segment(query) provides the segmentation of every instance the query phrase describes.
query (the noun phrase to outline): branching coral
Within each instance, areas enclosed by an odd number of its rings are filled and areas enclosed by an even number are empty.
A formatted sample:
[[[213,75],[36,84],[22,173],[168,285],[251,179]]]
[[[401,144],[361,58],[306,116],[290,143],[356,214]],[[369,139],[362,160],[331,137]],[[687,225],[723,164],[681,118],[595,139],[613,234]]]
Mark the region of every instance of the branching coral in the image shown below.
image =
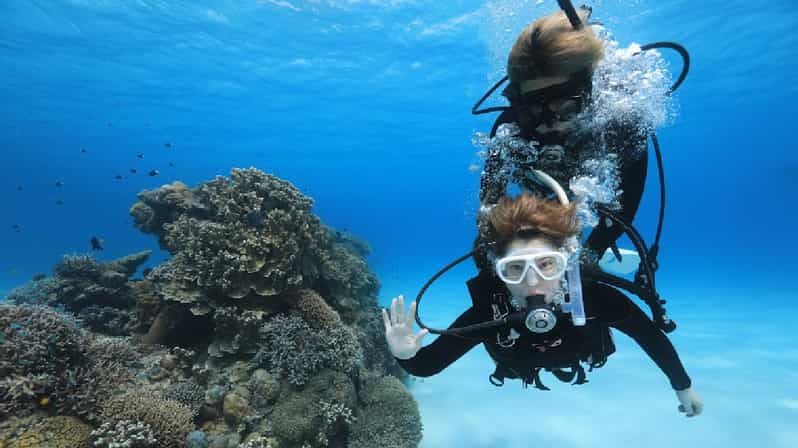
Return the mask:
[[[314,329],[298,316],[280,316],[270,319],[263,327],[264,346],[255,357],[255,361],[262,364],[273,373],[295,385],[305,384],[312,375],[323,368],[330,368],[343,372],[350,372],[362,362],[361,350],[353,331],[344,325],[340,324],[321,329]]]
[[[156,447],[158,442],[151,428],[147,425],[143,423],[124,420],[115,422],[105,422],[97,429],[91,432],[94,448],[147,448]]]
[[[1,306],[0,311],[0,327],[2,331],[0,339],[0,394],[3,412],[28,412],[37,407],[53,408],[62,414],[77,415],[89,421],[94,420],[97,403],[130,379],[131,375],[128,365],[134,364],[136,356],[134,350],[123,340],[96,339],[79,328],[73,319],[50,308],[38,306]]]

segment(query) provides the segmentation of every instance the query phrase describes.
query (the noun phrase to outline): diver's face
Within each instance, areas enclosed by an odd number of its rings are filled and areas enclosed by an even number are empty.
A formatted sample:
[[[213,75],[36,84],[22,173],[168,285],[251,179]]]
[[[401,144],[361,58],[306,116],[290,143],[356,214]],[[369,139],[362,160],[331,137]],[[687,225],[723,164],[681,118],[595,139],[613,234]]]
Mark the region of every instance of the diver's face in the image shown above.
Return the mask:
[[[555,293],[560,289],[561,277],[549,280],[544,279],[533,269],[528,269],[520,283],[505,283],[505,284],[512,296],[518,299],[533,295],[543,295],[546,303],[552,303]],[[516,238],[509,245],[504,257],[510,256],[541,253],[546,252],[558,251],[560,249],[543,238],[538,238],[524,239]]]
[[[532,84],[535,80],[530,80],[522,83],[517,103],[520,107],[519,118],[527,128],[533,129],[537,132],[543,134],[553,132],[565,133],[574,129],[576,118],[584,109],[589,93],[591,84],[589,79],[576,79],[549,85],[541,88],[536,84]]]

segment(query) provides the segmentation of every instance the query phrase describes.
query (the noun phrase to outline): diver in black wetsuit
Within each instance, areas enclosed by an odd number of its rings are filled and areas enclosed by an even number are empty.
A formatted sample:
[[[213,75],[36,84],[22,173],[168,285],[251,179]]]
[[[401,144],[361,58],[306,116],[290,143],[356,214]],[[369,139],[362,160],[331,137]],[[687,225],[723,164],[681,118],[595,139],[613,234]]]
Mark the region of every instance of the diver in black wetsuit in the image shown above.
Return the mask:
[[[527,193],[515,199],[502,198],[486,217],[493,241],[486,251],[491,254],[493,269],[483,271],[467,282],[473,303],[447,330],[423,329],[417,334],[412,331],[413,316],[423,326],[416,313],[417,301],[412,302],[406,316],[402,295],[393,300],[390,312],[383,310],[386,337],[390,350],[404,369],[415,376],[429,376],[438,373],[481,342],[497,365],[489,381],[500,387],[506,378],[517,378],[539,389],[547,389],[540,378],[541,371],[548,371],[560,380],[581,384],[587,382],[585,370],[580,363],[586,363],[591,370],[602,366],[615,349],[609,328],[616,328],[635,340],[667,376],[681,403],[679,409],[689,417],[702,413],[703,403],[691,386],[691,381],[668,338],[635,304],[613,287],[595,282],[582,284],[579,296],[584,297],[584,313],[575,301],[574,289],[564,281],[566,271],[573,282],[574,243],[579,227],[574,217],[575,209],[560,187],[558,194],[562,205]],[[423,337],[431,331],[442,334],[431,344],[422,348]],[[564,290],[571,288],[567,302]]]
[[[480,205],[484,211],[505,195],[507,184],[515,184],[527,191],[540,192],[539,187],[527,174],[533,169],[541,169],[567,188],[571,180],[580,174],[586,161],[613,159],[617,165],[618,197],[615,207],[620,218],[631,224],[641,200],[647,172],[647,137],[644,124],[630,119],[609,121],[601,130],[583,126],[590,111],[593,73],[604,52],[603,43],[587,25],[574,28],[564,12],[558,12],[538,19],[522,31],[511,50],[507,67],[509,85],[502,93],[510,102],[509,108],[495,108],[502,111],[490,134],[495,135],[501,124],[516,124],[517,137],[532,146],[506,145],[489,146],[480,181]],[[622,229],[601,220],[583,244],[592,259],[597,260],[623,233]],[[576,11],[580,23],[587,23],[591,10],[583,7]],[[487,267],[484,254],[476,253],[475,260],[480,269]],[[483,234],[486,222],[478,219],[478,225]]]

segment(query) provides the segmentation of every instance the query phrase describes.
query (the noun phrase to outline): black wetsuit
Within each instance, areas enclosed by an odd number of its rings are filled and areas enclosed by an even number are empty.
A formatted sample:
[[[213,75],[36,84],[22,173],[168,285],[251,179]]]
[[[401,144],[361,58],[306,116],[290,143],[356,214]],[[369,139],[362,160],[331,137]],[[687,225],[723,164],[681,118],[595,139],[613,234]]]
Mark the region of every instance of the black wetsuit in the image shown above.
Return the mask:
[[[551,132],[544,134],[522,129],[521,137],[527,141],[538,141],[540,148],[560,146],[565,150],[560,160],[548,161],[545,156],[536,161],[529,161],[529,155],[524,153],[523,148],[511,150],[509,154],[492,151],[487,155],[480,183],[480,202],[482,206],[496,204],[506,193],[507,184],[513,183],[535,192],[540,188],[525,176],[533,169],[539,169],[550,175],[567,190],[571,179],[578,174],[584,160],[599,159],[612,154],[618,158],[618,170],[619,190],[617,215],[628,223],[632,222],[641,201],[647,173],[647,135],[638,127],[612,122],[600,134],[575,132],[567,133]],[[607,227],[603,221],[594,227],[583,246],[599,258],[624,233],[618,225]],[[501,114],[490,134],[494,134],[499,124],[518,122],[512,109]],[[476,256],[478,268],[483,269],[488,267]],[[485,223],[478,223],[483,230]]]
[[[609,334],[608,328],[616,328],[636,341],[668,378],[672,387],[677,391],[690,387],[691,381],[670,341],[633,302],[613,287],[597,283],[585,283],[583,287],[584,305],[589,324],[585,327],[574,327],[567,315],[561,317],[553,330],[545,335],[537,335],[521,329],[520,336],[510,348],[503,348],[497,342],[500,336],[496,329],[485,330],[477,334],[469,334],[469,338],[446,335],[440,336],[430,344],[424,347],[411,359],[396,361],[410,374],[424,377],[437,374],[481,342],[495,361],[512,358],[521,359],[533,368],[553,367],[557,369],[571,367],[576,357],[584,362],[588,355],[604,352],[605,360],[615,349],[613,342],[596,340],[603,334]],[[486,273],[482,273],[467,282],[474,304],[457,318],[449,328],[460,327],[492,320],[493,314],[489,299],[484,298],[492,291],[507,294],[506,288],[496,277]],[[516,376],[522,379],[528,374],[520,374]],[[610,345],[603,349],[596,344]]]

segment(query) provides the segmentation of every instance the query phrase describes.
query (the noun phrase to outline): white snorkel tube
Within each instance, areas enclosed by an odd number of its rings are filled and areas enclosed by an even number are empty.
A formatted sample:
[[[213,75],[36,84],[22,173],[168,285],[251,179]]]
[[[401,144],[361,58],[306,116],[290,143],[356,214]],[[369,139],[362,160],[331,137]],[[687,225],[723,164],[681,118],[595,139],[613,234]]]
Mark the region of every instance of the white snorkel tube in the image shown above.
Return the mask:
[[[560,306],[562,311],[571,314],[572,322],[575,326],[584,326],[586,323],[583,300],[581,283],[580,266],[579,262],[580,256],[580,245],[577,237],[571,237],[566,240],[565,248],[568,253],[568,266],[566,272],[566,276],[568,288],[568,300],[562,302]],[[566,193],[559,183],[550,176],[544,172],[539,170],[533,170],[534,175],[545,185],[549,187],[556,195],[560,203],[565,206],[571,204]]]

